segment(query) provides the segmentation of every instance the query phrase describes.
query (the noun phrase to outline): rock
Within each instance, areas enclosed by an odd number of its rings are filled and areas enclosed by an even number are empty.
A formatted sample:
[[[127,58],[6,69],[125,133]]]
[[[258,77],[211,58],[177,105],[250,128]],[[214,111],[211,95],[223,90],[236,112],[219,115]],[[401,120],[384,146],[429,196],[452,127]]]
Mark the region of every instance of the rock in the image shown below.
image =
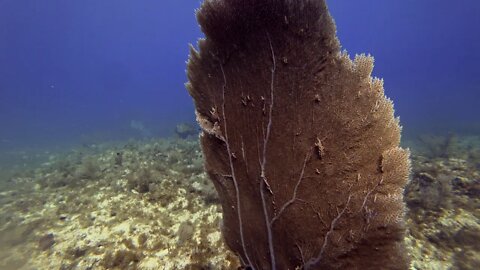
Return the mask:
[[[43,251],[44,251],[52,247],[55,243],[54,235],[52,233],[48,233],[40,238],[38,244],[39,244],[39,248]]]
[[[198,132],[198,131],[194,125],[187,123],[181,123],[177,125],[175,129],[175,134],[179,137],[183,139],[185,139],[189,137],[189,136],[193,136],[199,133]]]
[[[178,237],[178,241],[177,243],[181,245],[182,244],[186,241],[192,238],[195,230],[193,224],[190,222],[183,222],[179,227],[178,231],[177,232]]]

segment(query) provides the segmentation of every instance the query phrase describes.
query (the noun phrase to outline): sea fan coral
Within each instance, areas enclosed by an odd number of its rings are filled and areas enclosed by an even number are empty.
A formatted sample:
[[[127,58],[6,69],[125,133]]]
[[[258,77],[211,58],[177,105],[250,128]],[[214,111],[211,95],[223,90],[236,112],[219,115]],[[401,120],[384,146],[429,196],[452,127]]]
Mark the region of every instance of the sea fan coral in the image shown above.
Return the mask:
[[[192,48],[188,65],[188,89],[195,102],[197,117],[203,130],[200,138],[206,161],[205,167],[218,192],[223,209],[223,232],[227,245],[239,256],[244,267],[254,269],[408,269],[408,259],[403,247],[404,223],[404,206],[402,193],[409,176],[409,152],[399,147],[400,135],[399,121],[395,118],[392,102],[384,96],[383,81],[372,77],[373,57],[358,54],[353,61],[341,49],[335,34],[335,26],[323,0],[206,0],[196,16],[206,37],[198,42],[199,51]]]

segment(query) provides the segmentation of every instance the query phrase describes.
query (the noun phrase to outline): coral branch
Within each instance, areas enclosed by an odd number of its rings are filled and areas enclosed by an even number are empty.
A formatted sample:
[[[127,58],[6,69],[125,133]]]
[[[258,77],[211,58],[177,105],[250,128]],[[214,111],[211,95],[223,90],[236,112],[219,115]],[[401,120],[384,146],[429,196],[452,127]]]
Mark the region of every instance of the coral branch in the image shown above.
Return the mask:
[[[264,191],[264,186],[266,186],[272,195],[273,193],[267,180],[266,174],[267,154],[267,147],[271,132],[272,120],[272,114],[274,102],[274,85],[275,77],[276,63],[275,56],[272,43],[269,34],[267,33],[268,40],[271,54],[272,64],[271,72],[270,93],[270,103],[268,117],[268,121],[266,133],[264,137],[262,158],[261,165],[261,172],[260,176],[262,180],[260,182],[260,191],[264,216],[265,224],[267,232],[269,252],[270,256],[271,266],[272,269],[276,269],[276,263],[274,246],[273,239],[272,229],[270,225],[269,218]]]
[[[310,149],[305,156],[305,157],[301,171],[299,178],[295,186],[294,191],[292,195],[292,198],[284,204],[282,206],[279,211],[272,219],[269,224],[271,228],[275,222],[279,219],[287,207],[288,207],[294,203],[297,199],[297,192],[300,185],[303,179],[304,173],[308,159],[309,160],[311,156],[311,150],[313,149]]]
[[[309,259],[305,265],[304,264],[304,269],[308,270],[309,269],[314,266],[320,262],[325,251],[327,246],[330,235],[332,234],[338,221],[343,215],[348,207],[349,204],[352,196],[352,194],[349,194],[349,195],[346,202],[344,207],[331,222],[329,231],[325,234],[324,240],[320,251],[316,257]]]
[[[247,260],[249,265],[252,265],[251,259],[249,257],[245,243],[245,239],[243,229],[243,222],[242,217],[240,196],[240,192],[237,179],[236,180],[235,169],[233,164],[232,155],[232,151],[230,146],[229,141],[227,126],[227,120],[225,110],[225,94],[227,81],[225,73],[223,67],[223,65],[219,60],[221,72],[223,77],[222,94],[222,112],[223,122],[224,128],[225,140],[231,173],[232,178],[235,189],[235,193],[237,209],[238,223],[241,243],[243,250],[245,256]]]

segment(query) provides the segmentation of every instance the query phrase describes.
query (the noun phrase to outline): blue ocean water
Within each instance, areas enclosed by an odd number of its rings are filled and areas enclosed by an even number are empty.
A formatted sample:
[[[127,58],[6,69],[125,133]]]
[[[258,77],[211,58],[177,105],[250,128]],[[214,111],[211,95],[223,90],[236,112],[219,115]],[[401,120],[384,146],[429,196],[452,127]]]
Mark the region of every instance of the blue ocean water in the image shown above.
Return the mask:
[[[219,232],[222,216],[218,196],[203,167],[203,158],[195,130],[187,141],[174,134],[180,123],[196,125],[193,102],[185,87],[189,46],[203,36],[195,17],[195,10],[201,6],[201,0],[0,0],[0,269],[239,269],[239,261],[224,245]],[[480,2],[476,0],[398,0],[342,1],[326,0],[335,21],[340,42],[350,55],[365,53],[375,56],[373,75],[384,79],[385,93],[394,103],[403,128],[403,145],[411,148],[412,173],[404,194],[407,233],[405,238],[412,260],[412,269],[480,269],[480,111]]]
[[[170,134],[177,122],[194,122],[192,101],[183,86],[186,81],[185,68],[189,43],[195,44],[202,34],[195,20],[194,11],[200,4],[199,0],[129,1],[63,1],[1,0],[0,6],[0,148],[47,146],[53,144],[76,143],[83,138],[110,139],[142,136],[130,126],[132,121],[140,122],[154,137]],[[352,56],[357,53],[370,53],[376,58],[374,75],[385,79],[386,94],[394,100],[396,111],[401,118],[406,133],[420,129],[479,129],[480,69],[478,65],[480,58],[480,5],[478,1],[468,0],[454,2],[443,0],[371,1],[327,1],[337,25],[338,35],[342,45]]]

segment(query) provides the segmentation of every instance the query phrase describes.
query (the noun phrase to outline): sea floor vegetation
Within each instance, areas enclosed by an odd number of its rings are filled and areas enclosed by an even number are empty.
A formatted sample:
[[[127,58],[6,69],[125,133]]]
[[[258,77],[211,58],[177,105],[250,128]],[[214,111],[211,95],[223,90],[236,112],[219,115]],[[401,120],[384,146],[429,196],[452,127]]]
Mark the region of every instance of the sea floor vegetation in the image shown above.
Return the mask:
[[[223,243],[220,230],[222,217],[221,210],[215,190],[203,170],[203,160],[197,139],[172,138],[84,146],[61,154],[50,153],[47,161],[35,167],[24,167],[13,174],[0,180],[0,269],[62,269],[238,269],[239,262]],[[405,193],[405,199],[409,210],[407,214],[408,235],[406,239],[412,259],[411,269],[480,269],[480,137],[459,137],[449,135],[444,137],[424,136],[407,144],[412,150],[413,172]]]

